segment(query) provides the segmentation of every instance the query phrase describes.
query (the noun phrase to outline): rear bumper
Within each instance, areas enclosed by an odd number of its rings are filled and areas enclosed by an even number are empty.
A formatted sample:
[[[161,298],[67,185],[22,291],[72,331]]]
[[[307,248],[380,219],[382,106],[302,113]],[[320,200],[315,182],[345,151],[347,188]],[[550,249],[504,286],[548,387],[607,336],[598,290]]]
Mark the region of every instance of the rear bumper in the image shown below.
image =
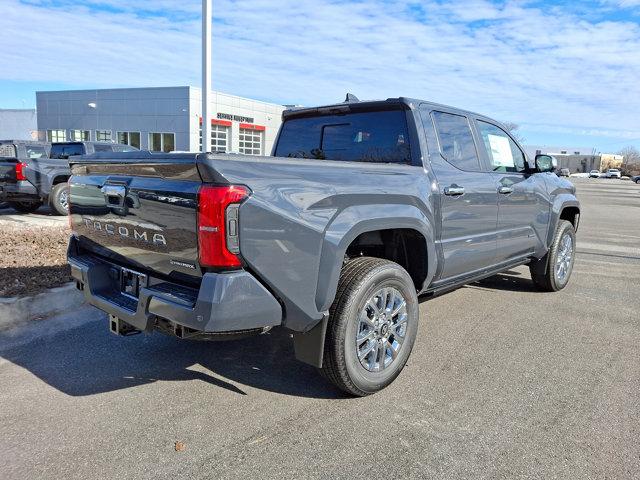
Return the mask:
[[[19,181],[15,183],[0,183],[0,201],[36,201],[41,199],[35,186],[28,181]]]
[[[119,286],[120,267],[93,255],[77,253],[76,240],[72,237],[68,252],[72,275],[82,288],[87,302],[108,313],[117,317],[139,330],[150,332],[155,328],[166,330],[167,325],[186,333],[180,336],[188,337],[190,333],[217,334],[242,332],[281,325],[283,309],[273,295],[248,272],[242,270],[225,273],[205,273],[200,288],[196,289],[150,277],[148,285],[141,288],[137,299],[121,294]]]

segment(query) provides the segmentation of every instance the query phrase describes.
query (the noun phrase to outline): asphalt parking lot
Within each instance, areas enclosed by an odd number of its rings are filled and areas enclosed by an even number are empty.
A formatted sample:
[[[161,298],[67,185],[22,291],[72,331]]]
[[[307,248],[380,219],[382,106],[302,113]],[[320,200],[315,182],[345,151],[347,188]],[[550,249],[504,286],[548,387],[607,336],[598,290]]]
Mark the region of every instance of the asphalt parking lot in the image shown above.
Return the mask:
[[[335,390],[309,367],[295,361],[287,333],[276,331],[253,339],[227,343],[201,343],[175,340],[158,334],[120,339],[110,334],[103,314],[89,307],[0,335],[0,470],[2,478],[242,478],[249,475],[260,478],[389,478],[639,478],[640,470],[640,185],[615,180],[575,179],[584,209],[578,234],[578,254],[570,286],[556,294],[534,292],[526,266],[421,303],[421,327],[409,364],[395,383],[375,396],[351,400]],[[185,442],[185,451],[174,451],[175,441]]]

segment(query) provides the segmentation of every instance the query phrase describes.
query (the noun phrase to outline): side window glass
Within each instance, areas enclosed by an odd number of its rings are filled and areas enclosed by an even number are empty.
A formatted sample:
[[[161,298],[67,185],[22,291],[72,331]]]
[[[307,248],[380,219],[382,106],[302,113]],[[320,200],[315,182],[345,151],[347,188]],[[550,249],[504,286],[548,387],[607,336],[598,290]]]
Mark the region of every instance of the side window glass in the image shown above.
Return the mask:
[[[477,125],[493,170],[497,172],[524,172],[526,169],[524,155],[518,146],[504,130],[492,124],[478,120]]]
[[[478,157],[470,126],[468,120],[465,116],[452,114],[441,112],[433,112],[433,117],[440,146],[440,153],[449,163],[462,170],[471,171],[481,171]]]
[[[41,158],[46,157],[46,152],[44,148],[45,147],[37,146],[26,145],[26,154],[28,158],[33,159],[37,159]]]

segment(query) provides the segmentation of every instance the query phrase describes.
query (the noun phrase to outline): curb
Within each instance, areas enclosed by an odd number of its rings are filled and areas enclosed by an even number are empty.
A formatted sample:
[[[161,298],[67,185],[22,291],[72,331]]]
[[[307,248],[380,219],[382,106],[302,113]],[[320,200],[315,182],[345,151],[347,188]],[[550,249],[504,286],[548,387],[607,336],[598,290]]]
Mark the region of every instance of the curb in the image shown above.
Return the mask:
[[[20,297],[0,298],[0,331],[8,329],[18,325],[23,324],[35,319],[45,317],[64,311],[76,308],[84,303],[84,295],[76,289],[76,283],[72,282],[60,287],[52,288],[47,291],[34,296]]]

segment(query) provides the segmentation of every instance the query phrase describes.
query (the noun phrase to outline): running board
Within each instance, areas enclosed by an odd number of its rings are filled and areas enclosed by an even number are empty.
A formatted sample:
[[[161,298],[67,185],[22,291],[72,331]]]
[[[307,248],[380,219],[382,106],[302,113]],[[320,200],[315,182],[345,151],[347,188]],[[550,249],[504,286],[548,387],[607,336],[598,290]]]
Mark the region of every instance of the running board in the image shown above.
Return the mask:
[[[422,294],[426,295],[436,296],[458,288],[464,285],[478,281],[492,276],[513,268],[529,263],[531,259],[527,257],[514,262],[487,270],[462,278],[458,279],[438,285],[430,287]]]

